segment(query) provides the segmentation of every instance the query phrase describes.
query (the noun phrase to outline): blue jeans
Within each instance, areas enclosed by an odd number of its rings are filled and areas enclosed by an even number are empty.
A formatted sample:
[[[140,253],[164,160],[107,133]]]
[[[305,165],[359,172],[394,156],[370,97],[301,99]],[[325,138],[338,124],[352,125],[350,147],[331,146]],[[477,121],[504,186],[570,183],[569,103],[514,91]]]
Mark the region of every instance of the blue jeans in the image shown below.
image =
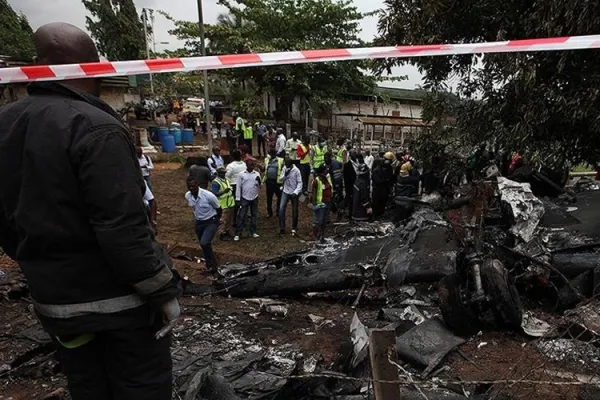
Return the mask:
[[[276,182],[268,181],[267,179],[266,184],[267,208],[267,213],[270,218],[273,214],[273,196],[277,196],[277,202],[276,209],[278,212],[280,205],[282,189],[281,191],[281,185]]]
[[[326,206],[325,207],[315,208],[313,210],[314,214],[313,223],[313,227],[317,228],[318,227],[323,228],[327,225],[329,214],[329,208],[330,207]]]
[[[216,268],[216,259],[212,247],[212,241],[217,232],[219,224],[219,218],[216,216],[207,220],[196,220],[195,231],[201,246],[206,262],[207,269],[212,269]]]
[[[241,235],[245,227],[247,214],[249,208],[251,215],[251,220],[249,230],[249,234],[252,235],[256,233],[257,227],[258,202],[258,198],[251,200],[247,200],[242,197],[240,204],[240,209],[237,221],[236,237]]]
[[[292,205],[292,229],[296,231],[298,226],[299,204],[299,199],[297,195],[293,195],[283,192],[279,209],[278,213],[280,229],[283,230],[285,229],[286,215],[286,210],[288,201],[291,201]]]

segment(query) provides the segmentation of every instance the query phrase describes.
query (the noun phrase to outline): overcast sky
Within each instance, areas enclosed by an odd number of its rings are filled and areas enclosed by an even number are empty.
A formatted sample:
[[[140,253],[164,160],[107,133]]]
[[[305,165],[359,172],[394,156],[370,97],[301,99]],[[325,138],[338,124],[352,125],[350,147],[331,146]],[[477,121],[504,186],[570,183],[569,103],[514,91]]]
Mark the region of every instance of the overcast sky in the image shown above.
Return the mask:
[[[44,24],[51,22],[67,22],[85,29],[85,18],[87,11],[80,0],[55,0],[51,1],[29,0],[7,0],[16,11],[22,11],[28,18],[34,30]],[[196,0],[133,0],[140,11],[143,7],[164,10],[178,20],[193,20],[197,15]],[[174,26],[161,15],[156,15],[155,26],[155,34],[158,51],[173,48],[181,47],[181,43],[167,33]],[[396,83],[385,83],[384,86],[411,88],[421,84],[421,76],[415,67],[394,68],[393,75],[408,75],[409,80]],[[218,15],[226,11],[223,7],[216,4],[216,0],[203,0],[205,23],[215,23]],[[377,17],[369,17],[364,20],[362,26],[362,37],[366,40],[371,40],[377,32]],[[383,0],[354,0],[355,5],[362,11],[371,11],[383,7]],[[161,42],[169,42],[169,45],[159,44]]]

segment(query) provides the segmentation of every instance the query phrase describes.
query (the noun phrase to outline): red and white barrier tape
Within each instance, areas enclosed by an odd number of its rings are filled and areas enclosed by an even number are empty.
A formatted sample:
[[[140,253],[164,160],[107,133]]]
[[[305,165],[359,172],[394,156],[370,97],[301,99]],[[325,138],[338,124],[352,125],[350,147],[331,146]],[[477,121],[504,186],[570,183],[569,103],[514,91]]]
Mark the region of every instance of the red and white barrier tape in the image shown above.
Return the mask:
[[[516,40],[497,42],[458,44],[444,44],[413,46],[400,46],[293,51],[285,52],[238,54],[216,56],[126,61],[44,66],[30,66],[0,69],[0,84],[36,81],[76,79],[90,77],[104,77],[171,72],[180,72],[258,66],[263,66],[320,62],[370,59],[389,58],[399,58],[467,54],[574,50],[600,48],[600,35],[591,35],[537,39]]]

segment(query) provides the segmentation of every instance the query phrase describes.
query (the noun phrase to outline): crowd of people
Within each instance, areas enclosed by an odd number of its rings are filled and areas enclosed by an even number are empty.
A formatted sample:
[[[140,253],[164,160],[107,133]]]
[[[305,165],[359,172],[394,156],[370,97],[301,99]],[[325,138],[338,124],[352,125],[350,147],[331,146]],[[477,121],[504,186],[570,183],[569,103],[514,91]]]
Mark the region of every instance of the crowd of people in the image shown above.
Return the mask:
[[[354,148],[343,138],[332,144],[322,135],[312,144],[309,134],[302,137],[295,131],[287,138],[283,129],[258,122],[250,124],[240,117],[228,130],[229,163],[223,157],[219,146],[214,147],[209,157],[199,157],[189,170],[185,198],[196,220],[195,230],[205,257],[207,267],[214,271],[217,265],[212,246],[215,236],[224,241],[239,241],[245,233],[251,238],[259,238],[258,227],[259,194],[264,186],[267,218],[278,217],[279,233],[297,235],[299,228],[299,206],[307,202],[313,212],[312,235],[316,241],[324,241],[326,227],[334,216],[337,222],[346,217],[355,222],[367,221],[382,216],[395,188],[398,193],[410,196],[418,189],[419,181],[412,157],[406,153],[379,152],[375,157],[368,149],[362,152]],[[152,161],[138,149],[138,159],[150,196]],[[287,216],[291,207],[291,231],[287,231]],[[155,222],[155,210],[150,219]]]

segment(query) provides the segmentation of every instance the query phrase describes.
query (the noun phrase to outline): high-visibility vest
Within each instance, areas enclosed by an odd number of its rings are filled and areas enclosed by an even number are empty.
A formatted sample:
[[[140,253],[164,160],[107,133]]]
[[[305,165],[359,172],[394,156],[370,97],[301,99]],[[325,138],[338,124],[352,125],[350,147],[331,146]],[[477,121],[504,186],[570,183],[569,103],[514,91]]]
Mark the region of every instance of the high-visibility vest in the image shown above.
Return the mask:
[[[304,144],[300,144],[301,147],[304,153],[304,159],[303,157],[300,161],[300,164],[309,164],[310,162],[310,153],[311,147],[310,145],[306,146]]]
[[[282,184],[281,173],[284,163],[284,159],[280,157],[276,157],[277,163],[277,177],[276,181],[278,184]],[[267,156],[265,159],[264,163],[265,167],[265,172],[263,177],[262,180],[263,184],[267,179],[269,165],[271,161],[271,157]]]
[[[246,129],[245,123],[243,119],[244,118],[238,117],[236,120],[236,129],[239,131],[244,131],[245,133],[245,127]]]
[[[327,147],[322,148],[318,145],[313,148],[314,150],[313,165],[313,169],[315,169],[319,167],[324,164],[324,158],[325,154],[327,151]]]
[[[244,139],[249,140],[253,139],[253,128],[249,126],[244,128],[244,134],[243,132],[244,138]]]
[[[320,178],[316,177],[317,184],[316,197],[316,203],[315,205],[319,206],[324,205],[323,201],[323,196],[324,186]],[[333,185],[331,179],[331,177],[328,173],[327,178],[327,179],[331,188],[331,193],[333,199]]]
[[[231,208],[235,206],[235,202],[234,195],[231,190],[231,185],[228,180],[217,177],[214,181],[219,185],[219,193],[220,193],[227,189],[230,189],[229,191],[218,196],[219,202],[222,209],[226,209]]]
[[[338,151],[336,156],[336,160],[341,163],[343,163],[343,155],[344,151],[346,151],[345,147],[341,147]]]

